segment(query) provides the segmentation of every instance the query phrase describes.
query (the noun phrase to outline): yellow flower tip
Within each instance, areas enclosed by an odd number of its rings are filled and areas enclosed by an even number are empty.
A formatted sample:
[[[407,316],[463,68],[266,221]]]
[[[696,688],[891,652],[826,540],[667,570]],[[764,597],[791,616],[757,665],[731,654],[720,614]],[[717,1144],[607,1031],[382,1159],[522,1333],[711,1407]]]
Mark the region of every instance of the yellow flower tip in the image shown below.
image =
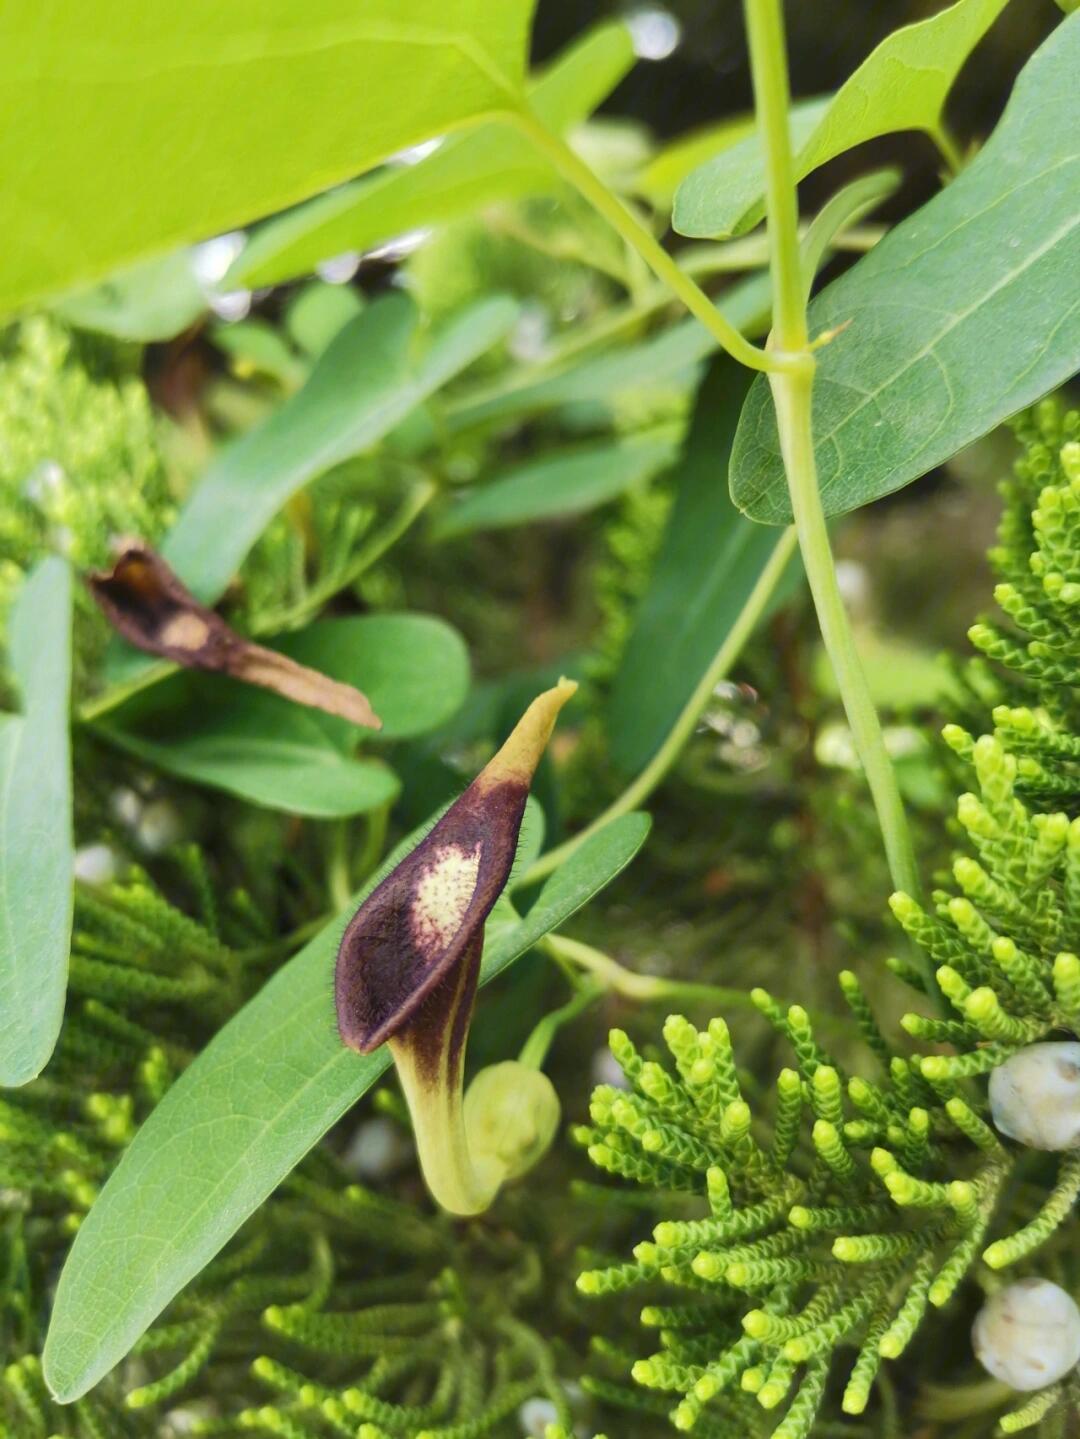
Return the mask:
[[[811,1212],[807,1207],[800,1205],[794,1205],[788,1213],[788,1221],[794,1228],[805,1229],[810,1227],[812,1220]]]
[[[983,1260],[990,1268],[995,1270],[1005,1267],[1008,1262],[1008,1251],[1006,1245],[1001,1241],[995,1241],[983,1253]]]
[[[734,1263],[726,1266],[722,1275],[727,1283],[735,1287],[742,1287],[749,1283],[751,1278],[750,1267],[745,1263]]]
[[[760,1339],[764,1338],[770,1327],[770,1319],[767,1313],[761,1310],[750,1310],[742,1317],[742,1326],[745,1333],[751,1338]]]
[[[586,1271],[578,1275],[576,1282],[576,1289],[585,1296],[596,1296],[599,1291],[595,1271]]]
[[[794,1363],[801,1363],[810,1356],[805,1337],[797,1336],[788,1340],[783,1346],[782,1352],[785,1358]]]
[[[706,1403],[713,1399],[719,1391],[719,1386],[713,1375],[705,1374],[700,1377],[695,1384],[693,1391],[694,1397],[702,1403]]]
[[[642,1309],[640,1316],[640,1323],[646,1327],[659,1327],[661,1323],[661,1312],[657,1306],[647,1306]]]
[[[920,1071],[927,1080],[945,1080],[948,1076],[948,1059],[944,1056],[938,1055],[924,1056],[920,1062]]]
[[[969,1018],[975,1021],[983,1021],[990,1017],[999,1007],[997,996],[993,990],[986,986],[982,986],[972,991],[965,1002],[965,1010]]]
[[[692,1271],[700,1278],[707,1280],[714,1280],[720,1278],[723,1272],[723,1260],[717,1255],[708,1251],[702,1251],[695,1256],[691,1264]]]
[[[903,1345],[899,1338],[888,1331],[879,1341],[878,1350],[883,1358],[894,1359],[898,1357],[902,1351]]]
[[[833,1241],[832,1252],[835,1258],[846,1263],[856,1261],[858,1257],[859,1247],[857,1238],[850,1236],[839,1236]]]
[[[528,707],[503,745],[481,773],[480,779],[484,788],[507,782],[529,783],[549,740],[559,712],[578,690],[577,682],[561,677],[558,684],[536,697]]]
[[[256,1379],[265,1380],[271,1377],[275,1369],[274,1362],[266,1356],[259,1356],[253,1362],[251,1366],[251,1373]]]
[[[670,1418],[674,1427],[681,1432],[688,1432],[694,1425],[697,1418],[697,1411],[684,1400],[678,1406]]]
[[[645,1386],[650,1386],[654,1379],[653,1367],[651,1361],[647,1359],[640,1359],[635,1362],[631,1371],[631,1376],[636,1382]]]
[[[654,1226],[653,1237],[657,1244],[665,1248],[672,1248],[677,1244],[679,1237],[679,1227],[677,1223],[669,1221],[664,1221]]]
[[[753,1367],[744,1371],[741,1377],[740,1386],[744,1392],[755,1394],[759,1393],[765,1382],[766,1371],[760,1367]]]

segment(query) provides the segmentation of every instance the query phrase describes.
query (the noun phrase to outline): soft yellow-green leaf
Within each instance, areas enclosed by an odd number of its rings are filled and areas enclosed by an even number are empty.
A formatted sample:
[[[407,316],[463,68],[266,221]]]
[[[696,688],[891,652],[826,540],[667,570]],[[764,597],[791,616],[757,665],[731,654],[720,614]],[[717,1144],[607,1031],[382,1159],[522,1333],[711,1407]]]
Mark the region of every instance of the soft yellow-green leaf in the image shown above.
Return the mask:
[[[248,286],[271,284],[311,270],[321,259],[347,251],[362,251],[419,227],[445,222],[499,199],[516,198],[557,187],[560,182],[548,162],[523,134],[496,120],[449,139],[430,155],[323,195],[263,227],[234,264],[228,282]],[[615,23],[602,26],[568,49],[532,86],[529,99],[537,112],[557,134],[585,117],[614,87],[633,63],[633,46],[625,26]]]
[[[518,103],[534,0],[310,0],[299,6],[292,0],[148,0],[120,6],[110,0],[31,0],[0,6],[0,228],[6,243],[0,278],[0,311],[108,274],[127,262],[249,222],[370,169],[397,150]]]

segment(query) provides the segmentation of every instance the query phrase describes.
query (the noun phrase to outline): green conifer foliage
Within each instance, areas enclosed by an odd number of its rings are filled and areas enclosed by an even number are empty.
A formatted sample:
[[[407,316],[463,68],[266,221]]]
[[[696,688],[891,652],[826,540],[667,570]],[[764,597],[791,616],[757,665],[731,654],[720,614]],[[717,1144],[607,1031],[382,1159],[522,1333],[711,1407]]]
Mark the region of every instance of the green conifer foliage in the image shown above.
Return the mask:
[[[658,1191],[701,1196],[706,1216],[662,1220],[626,1259],[582,1272],[577,1286],[588,1297],[643,1290],[642,1322],[660,1341],[654,1352],[590,1382],[597,1395],[632,1408],[655,1405],[680,1430],[796,1439],[826,1433],[834,1415],[821,1407],[828,1387],[846,1416],[869,1411],[883,1362],[897,1359],[968,1281],[992,1289],[1001,1271],[1077,1277],[1065,1228],[1080,1187],[1076,1153],[1041,1157],[1001,1136],[992,1125],[985,1078],[1011,1055],[1034,1042],[1080,1031],[1080,820],[1072,814],[1080,733],[1072,686],[1080,680],[1072,605],[1080,603],[1080,419],[1046,405],[1018,426],[1026,450],[1008,487],[995,566],[1005,579],[996,594],[1012,625],[977,625],[972,639],[998,665],[995,731],[977,738],[951,725],[945,739],[967,767],[972,785],[956,805],[965,845],[953,864],[953,883],[923,902],[900,892],[890,899],[895,919],[933,964],[937,994],[906,958],[894,961],[896,973],[920,992],[917,1006],[901,1022],[915,1049],[884,1038],[854,973],[843,974],[840,988],[877,1067],[873,1076],[848,1075],[819,1042],[807,1012],[757,990],[753,1002],[790,1044],[795,1067],[781,1071],[773,1097],[743,1094],[726,1025],[716,1018],[702,1031],[675,1015],[663,1027],[670,1065],[645,1059],[619,1030],[610,1039],[629,1089],[600,1086],[592,1095],[591,1122],[575,1134],[598,1168]],[[1002,1433],[1033,1428],[1077,1401],[1073,1377],[1016,1403],[1000,1420]]]

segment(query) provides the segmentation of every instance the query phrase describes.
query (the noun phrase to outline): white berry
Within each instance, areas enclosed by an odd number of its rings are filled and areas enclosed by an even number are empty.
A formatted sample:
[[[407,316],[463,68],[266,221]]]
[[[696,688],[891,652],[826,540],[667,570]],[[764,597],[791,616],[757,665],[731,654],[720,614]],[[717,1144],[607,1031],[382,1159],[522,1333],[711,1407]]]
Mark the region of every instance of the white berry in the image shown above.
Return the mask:
[[[989,1095],[993,1121],[1000,1132],[1032,1148],[1050,1151],[1062,1151],[1080,1146],[1080,1041],[1035,1043],[1019,1051],[992,1072],[989,1083]]]
[[[1080,1310],[1069,1294],[1049,1280],[1033,1277],[1010,1284],[990,1297],[975,1320],[972,1333],[974,1351],[985,1370],[1017,1391],[1033,1391],[1052,1384],[1070,1372],[1080,1360]]]

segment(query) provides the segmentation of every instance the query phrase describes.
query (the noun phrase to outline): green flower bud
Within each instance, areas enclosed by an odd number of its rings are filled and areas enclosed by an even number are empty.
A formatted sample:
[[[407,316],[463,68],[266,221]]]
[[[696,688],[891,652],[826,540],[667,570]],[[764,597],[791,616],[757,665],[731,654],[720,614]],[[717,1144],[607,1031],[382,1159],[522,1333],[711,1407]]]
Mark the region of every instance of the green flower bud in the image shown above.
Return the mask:
[[[517,1178],[529,1171],[546,1153],[557,1132],[561,1115],[559,1099],[549,1078],[541,1071],[516,1061],[504,1061],[478,1071],[464,1095],[464,1121],[470,1154],[476,1167],[498,1166],[503,1180]]]

